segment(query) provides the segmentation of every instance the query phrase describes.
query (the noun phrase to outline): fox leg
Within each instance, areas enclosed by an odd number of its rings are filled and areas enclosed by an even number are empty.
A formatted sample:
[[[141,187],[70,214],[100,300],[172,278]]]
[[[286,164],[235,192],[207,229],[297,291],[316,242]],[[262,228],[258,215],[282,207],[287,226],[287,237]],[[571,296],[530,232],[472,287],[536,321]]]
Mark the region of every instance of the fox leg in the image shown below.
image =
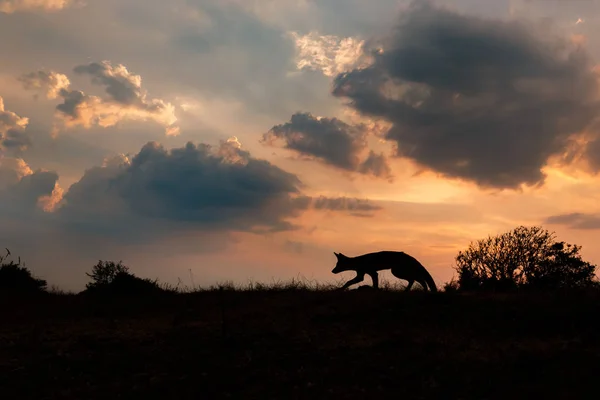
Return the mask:
[[[373,288],[378,289],[378,273],[375,271],[371,272],[369,274],[372,279],[373,283]]]
[[[425,291],[429,290],[427,283],[423,280],[418,280],[417,282],[422,286]]]
[[[357,276],[354,278],[345,283],[341,289],[343,290],[354,284],[361,282],[364,280],[364,273],[357,273]]]
[[[409,282],[405,290],[407,291],[411,290],[412,287],[415,281],[416,280],[411,280],[407,281]]]

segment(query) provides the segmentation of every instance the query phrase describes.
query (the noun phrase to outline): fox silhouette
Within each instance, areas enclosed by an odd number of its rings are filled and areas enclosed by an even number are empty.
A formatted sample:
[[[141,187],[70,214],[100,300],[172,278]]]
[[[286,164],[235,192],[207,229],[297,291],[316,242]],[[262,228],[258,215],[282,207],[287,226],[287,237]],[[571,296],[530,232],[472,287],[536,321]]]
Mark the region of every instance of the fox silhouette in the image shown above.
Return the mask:
[[[379,287],[378,276],[378,271],[390,269],[392,274],[397,278],[408,281],[408,285],[405,290],[410,290],[415,282],[419,283],[425,290],[437,292],[437,287],[432,277],[423,265],[413,257],[403,252],[391,251],[382,251],[380,252],[370,253],[354,257],[348,257],[341,253],[334,253],[337,258],[337,262],[332,272],[336,274],[347,271],[356,271],[357,276],[345,283],[341,289],[343,290],[352,285],[363,281],[366,273],[371,276],[375,290]]]

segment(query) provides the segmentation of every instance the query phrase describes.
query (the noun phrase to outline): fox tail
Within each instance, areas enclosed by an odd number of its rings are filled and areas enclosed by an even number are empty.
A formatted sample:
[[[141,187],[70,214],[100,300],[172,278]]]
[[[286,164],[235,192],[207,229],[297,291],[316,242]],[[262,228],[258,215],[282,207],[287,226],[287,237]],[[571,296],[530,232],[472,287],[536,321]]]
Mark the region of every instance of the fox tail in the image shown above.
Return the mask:
[[[428,286],[429,286],[429,290],[432,292],[437,292],[438,290],[436,285],[432,277],[428,271],[423,267],[424,278]]]

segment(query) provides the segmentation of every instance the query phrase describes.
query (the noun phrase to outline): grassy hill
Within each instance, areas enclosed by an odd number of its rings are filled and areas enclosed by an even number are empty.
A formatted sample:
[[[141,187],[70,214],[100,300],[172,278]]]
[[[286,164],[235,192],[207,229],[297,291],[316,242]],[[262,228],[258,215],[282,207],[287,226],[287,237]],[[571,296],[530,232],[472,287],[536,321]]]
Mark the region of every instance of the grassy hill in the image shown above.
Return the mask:
[[[138,396],[174,399],[188,398],[283,399],[317,398],[338,399],[415,399],[596,398],[600,356],[599,325],[600,295],[598,291],[546,294],[465,294],[356,290],[344,292],[325,290],[265,290],[223,290],[141,297],[99,297],[79,295],[44,295],[30,299],[1,298],[2,320],[0,327],[0,385],[3,399],[130,399]]]

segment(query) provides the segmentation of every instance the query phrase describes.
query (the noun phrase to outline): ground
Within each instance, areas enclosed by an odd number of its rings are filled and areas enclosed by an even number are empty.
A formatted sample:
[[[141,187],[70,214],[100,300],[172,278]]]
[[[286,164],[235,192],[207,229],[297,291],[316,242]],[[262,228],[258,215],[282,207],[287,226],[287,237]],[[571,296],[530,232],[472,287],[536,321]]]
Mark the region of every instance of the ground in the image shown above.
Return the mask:
[[[2,322],[0,329],[0,385],[3,399],[107,399],[157,398],[316,399],[416,399],[597,398],[600,351],[599,331],[600,293],[571,294],[463,294],[358,290],[345,292],[296,290],[270,291],[229,291],[225,290],[146,298],[101,299],[82,296],[46,296],[36,299],[1,298]]]

